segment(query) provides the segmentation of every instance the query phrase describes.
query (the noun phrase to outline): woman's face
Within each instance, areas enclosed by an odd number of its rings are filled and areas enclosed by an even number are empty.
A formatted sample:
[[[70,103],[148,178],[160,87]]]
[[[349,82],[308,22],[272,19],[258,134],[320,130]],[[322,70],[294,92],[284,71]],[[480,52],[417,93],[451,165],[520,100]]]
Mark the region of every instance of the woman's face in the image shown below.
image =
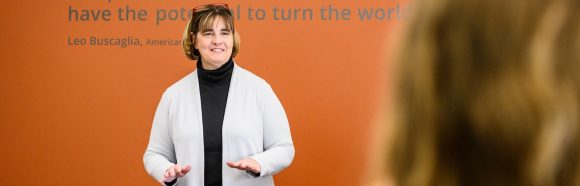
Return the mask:
[[[222,18],[217,18],[213,20],[212,27],[210,30],[201,30],[197,32],[195,38],[196,42],[194,47],[199,51],[202,61],[202,67],[207,70],[212,70],[216,69],[220,67],[228,61],[232,53],[233,47],[233,35],[232,31],[228,28]]]

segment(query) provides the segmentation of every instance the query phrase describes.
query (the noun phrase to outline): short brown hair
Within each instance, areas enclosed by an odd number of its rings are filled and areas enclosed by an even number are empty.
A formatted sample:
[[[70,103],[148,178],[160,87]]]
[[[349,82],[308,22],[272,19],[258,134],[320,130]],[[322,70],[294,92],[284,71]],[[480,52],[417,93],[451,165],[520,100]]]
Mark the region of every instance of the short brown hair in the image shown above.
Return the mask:
[[[209,5],[205,5],[195,8],[194,9],[193,14],[186,27],[184,31],[183,36],[182,44],[184,52],[188,59],[195,60],[199,59],[200,55],[199,50],[195,49],[194,45],[195,45],[196,34],[200,31],[211,28],[213,23],[216,18],[220,18],[224,20],[226,27],[230,29],[232,33],[234,38],[233,43],[233,48],[231,58],[234,58],[240,49],[240,39],[238,34],[234,27],[234,18],[231,11],[227,7],[227,5],[215,5],[211,4]]]

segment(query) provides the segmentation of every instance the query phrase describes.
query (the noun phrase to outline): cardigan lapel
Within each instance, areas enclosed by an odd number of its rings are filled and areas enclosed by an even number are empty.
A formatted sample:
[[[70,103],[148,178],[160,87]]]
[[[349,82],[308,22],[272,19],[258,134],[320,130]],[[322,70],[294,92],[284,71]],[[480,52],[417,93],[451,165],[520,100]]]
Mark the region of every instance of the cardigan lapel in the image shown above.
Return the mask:
[[[226,166],[226,161],[228,161],[227,157],[229,148],[228,137],[224,131],[228,130],[231,122],[230,121],[233,113],[231,113],[232,105],[234,105],[236,100],[235,98],[238,79],[238,72],[240,67],[234,62],[234,68],[232,74],[226,103],[226,107],[224,112],[224,116],[222,128],[222,154],[223,152],[222,159],[222,173],[224,173],[224,170],[229,167]]]
[[[197,120],[193,121],[192,125],[195,125],[193,129],[197,129],[196,134],[201,142],[201,145],[199,145],[199,149],[197,151],[197,157],[199,157],[198,161],[201,162],[199,165],[197,165],[198,170],[202,170],[201,173],[200,177],[201,179],[201,183],[203,183],[204,164],[203,163],[205,158],[204,155],[203,131],[203,126],[202,122],[203,122],[202,114],[201,101],[199,85],[199,81],[197,73],[197,69],[192,73],[193,83],[193,91],[192,89],[193,97],[193,102],[195,110],[195,112]]]

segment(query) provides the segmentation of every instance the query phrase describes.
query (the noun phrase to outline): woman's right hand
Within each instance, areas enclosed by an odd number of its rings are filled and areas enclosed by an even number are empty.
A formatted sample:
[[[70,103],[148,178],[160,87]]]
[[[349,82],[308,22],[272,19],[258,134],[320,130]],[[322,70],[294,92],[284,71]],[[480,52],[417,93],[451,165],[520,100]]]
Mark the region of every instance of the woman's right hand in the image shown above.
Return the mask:
[[[160,181],[160,183],[164,184],[166,182],[170,182],[178,178],[185,176],[191,169],[192,168],[191,165],[187,165],[183,167],[180,167],[182,166],[176,164],[172,166],[166,170],[164,176]]]

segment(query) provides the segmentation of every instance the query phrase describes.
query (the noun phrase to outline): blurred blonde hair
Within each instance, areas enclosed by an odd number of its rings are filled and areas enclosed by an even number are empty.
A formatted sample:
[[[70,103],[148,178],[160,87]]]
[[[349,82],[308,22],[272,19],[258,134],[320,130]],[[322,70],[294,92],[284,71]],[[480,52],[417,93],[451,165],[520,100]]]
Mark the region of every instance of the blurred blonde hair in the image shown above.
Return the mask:
[[[525,1],[517,0],[415,0],[413,6],[414,16],[410,21],[397,58],[398,72],[396,89],[394,136],[386,162],[396,184],[413,186],[436,185],[580,185],[580,65],[580,0],[566,0]]]

